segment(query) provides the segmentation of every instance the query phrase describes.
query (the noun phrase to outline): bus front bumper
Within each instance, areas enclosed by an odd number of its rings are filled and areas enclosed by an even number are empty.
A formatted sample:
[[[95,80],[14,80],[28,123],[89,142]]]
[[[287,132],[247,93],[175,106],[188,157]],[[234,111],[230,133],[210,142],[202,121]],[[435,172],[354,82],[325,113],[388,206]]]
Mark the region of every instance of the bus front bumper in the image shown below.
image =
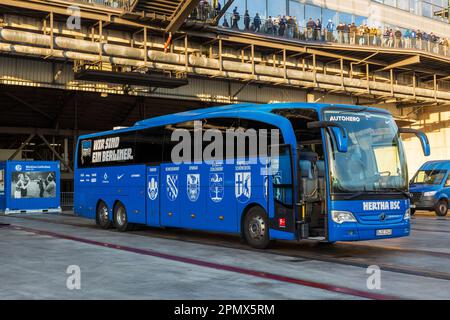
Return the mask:
[[[371,224],[349,223],[338,224],[333,222],[329,229],[329,241],[354,241],[371,240],[393,238],[408,236],[410,233],[410,224],[409,220],[404,220],[400,222],[391,224]]]

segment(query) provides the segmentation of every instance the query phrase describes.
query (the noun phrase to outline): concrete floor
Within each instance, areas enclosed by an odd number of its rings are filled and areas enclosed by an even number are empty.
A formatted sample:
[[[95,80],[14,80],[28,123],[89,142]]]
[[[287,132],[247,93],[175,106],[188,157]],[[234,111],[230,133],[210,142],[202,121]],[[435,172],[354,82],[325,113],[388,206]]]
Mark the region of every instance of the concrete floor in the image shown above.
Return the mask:
[[[0,223],[11,224],[0,229],[0,299],[364,299],[369,298],[450,299],[450,218],[440,218],[425,214],[418,214],[412,221],[412,236],[405,238],[353,243],[338,243],[330,247],[308,241],[300,242],[278,242],[271,250],[261,251],[252,250],[240,243],[238,238],[234,236],[182,230],[164,230],[145,228],[129,233],[98,229],[92,221],[70,215],[35,215],[0,216]],[[69,265],[78,265],[81,271],[81,290],[69,290],[65,284],[69,275],[65,272]],[[381,289],[369,290],[366,284],[368,276],[365,268],[370,265],[378,265],[381,269]]]

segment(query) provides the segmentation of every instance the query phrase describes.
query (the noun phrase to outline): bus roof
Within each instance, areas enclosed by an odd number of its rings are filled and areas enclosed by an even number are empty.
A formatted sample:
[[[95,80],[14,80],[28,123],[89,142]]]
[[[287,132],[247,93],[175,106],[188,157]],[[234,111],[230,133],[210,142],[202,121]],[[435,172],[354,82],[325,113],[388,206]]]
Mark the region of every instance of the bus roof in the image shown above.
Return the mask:
[[[91,138],[99,136],[136,130],[140,128],[153,127],[200,119],[204,117],[224,117],[237,116],[237,114],[242,112],[266,114],[278,109],[314,109],[318,112],[327,107],[333,107],[359,110],[364,109],[365,111],[382,112],[390,115],[389,111],[382,109],[370,107],[338,104],[323,104],[315,103],[293,102],[288,102],[286,103],[258,104],[234,104],[208,108],[196,109],[178,113],[165,115],[147,119],[136,122],[134,126],[120,129],[90,134],[81,136],[80,139]],[[273,117],[280,117],[274,114]]]

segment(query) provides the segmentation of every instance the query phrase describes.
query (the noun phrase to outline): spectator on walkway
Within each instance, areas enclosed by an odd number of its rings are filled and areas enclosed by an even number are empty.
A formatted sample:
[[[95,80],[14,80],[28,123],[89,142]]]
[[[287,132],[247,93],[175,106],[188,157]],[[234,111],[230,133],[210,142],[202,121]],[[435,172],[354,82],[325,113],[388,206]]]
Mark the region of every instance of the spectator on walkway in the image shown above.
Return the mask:
[[[279,14],[274,20],[273,27],[274,25],[273,31],[274,29],[274,35],[278,35],[279,33],[279,29],[280,25],[281,17]]]
[[[416,49],[416,45],[417,33],[415,30],[412,30],[410,34],[410,47]]]
[[[250,16],[248,10],[245,10],[244,17],[244,31],[249,31],[250,29]]]
[[[422,49],[428,49],[429,36],[425,31],[423,32],[422,33],[423,45]]]
[[[343,39],[344,25],[342,22],[340,22],[336,29],[338,34],[338,43],[342,44],[343,43]]]
[[[343,28],[344,42],[345,44],[349,44],[350,28],[350,24],[348,24],[344,23]]]
[[[286,29],[287,21],[285,16],[284,16],[280,19],[279,24],[279,36],[283,37],[284,35],[285,37]]]
[[[230,26],[228,22],[228,20],[225,16],[222,26],[225,28],[230,28]]]
[[[395,43],[394,41],[395,48],[399,48],[402,47],[402,41],[401,43],[402,33],[399,28],[397,28],[394,35],[395,35]]]
[[[317,19],[316,21],[315,36],[315,40],[317,41],[321,41],[322,39],[322,23],[320,19]]]
[[[316,24],[312,18],[310,17],[306,25],[307,31],[307,40],[311,40],[310,41],[314,39],[314,31],[316,27]]]
[[[238,23],[240,19],[240,15],[236,6],[233,10],[232,19],[232,29],[239,29],[238,24]]]
[[[333,34],[334,32],[335,26],[332,20],[330,19],[329,19],[325,29],[325,37],[327,42],[333,42],[334,40]]]
[[[214,5],[214,17],[218,16],[218,15],[220,12],[222,8],[220,1],[216,1]]]
[[[355,45],[357,42],[357,33],[358,29],[355,23],[354,22],[349,26],[349,30],[350,44]]]
[[[265,28],[266,32],[267,33],[271,35],[275,34],[273,30],[274,26],[273,20],[271,16],[269,16],[267,20],[266,18]]]
[[[409,29],[407,29],[404,34],[403,36],[404,40],[403,47],[406,48],[411,48],[411,30]]]
[[[256,14],[253,21],[254,29],[255,32],[260,32],[261,26],[261,19],[258,12],[257,14],[256,12]]]
[[[294,17],[290,16],[288,16],[287,19],[287,36],[290,38],[294,38],[295,22]]]

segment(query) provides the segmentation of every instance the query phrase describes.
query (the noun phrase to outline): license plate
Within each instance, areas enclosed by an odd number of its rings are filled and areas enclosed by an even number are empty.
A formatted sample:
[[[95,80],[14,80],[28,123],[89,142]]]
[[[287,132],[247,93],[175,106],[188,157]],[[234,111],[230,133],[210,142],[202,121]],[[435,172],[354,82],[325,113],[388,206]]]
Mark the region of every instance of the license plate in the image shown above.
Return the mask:
[[[376,235],[379,236],[385,236],[392,235],[392,229],[379,229],[381,230],[376,230]]]

